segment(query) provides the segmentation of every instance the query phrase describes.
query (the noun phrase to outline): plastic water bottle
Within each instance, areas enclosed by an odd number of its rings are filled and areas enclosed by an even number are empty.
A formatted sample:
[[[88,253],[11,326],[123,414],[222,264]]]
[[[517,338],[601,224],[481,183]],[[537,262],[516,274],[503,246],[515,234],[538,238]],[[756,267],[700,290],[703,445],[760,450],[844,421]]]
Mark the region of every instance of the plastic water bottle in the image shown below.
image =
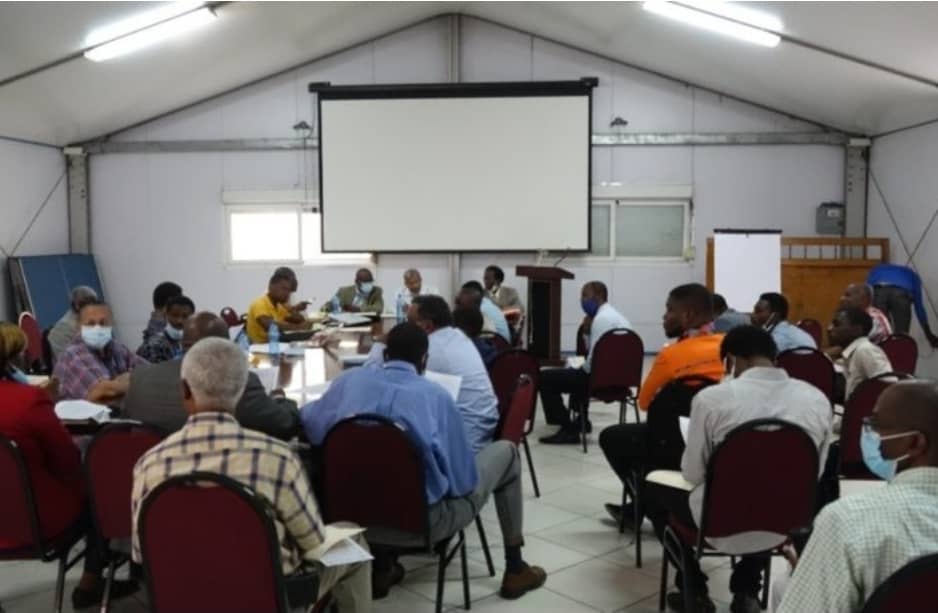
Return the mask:
[[[280,352],[280,348],[279,344],[280,338],[280,332],[279,328],[275,322],[272,322],[268,329],[269,354],[272,356],[279,356]]]
[[[250,351],[250,341],[247,335],[246,330],[242,328],[242,330],[238,333],[237,338],[237,342],[243,351],[248,352]]]
[[[335,294],[331,300],[331,307],[332,313],[337,313],[341,312],[341,305],[338,298]]]

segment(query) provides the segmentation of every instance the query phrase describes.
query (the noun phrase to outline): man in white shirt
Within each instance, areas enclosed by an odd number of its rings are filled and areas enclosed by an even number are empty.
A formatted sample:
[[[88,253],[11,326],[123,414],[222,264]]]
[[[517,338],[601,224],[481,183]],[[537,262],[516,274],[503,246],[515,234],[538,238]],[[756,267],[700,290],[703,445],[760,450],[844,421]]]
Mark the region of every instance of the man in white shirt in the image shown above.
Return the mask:
[[[843,360],[845,384],[845,399],[849,397],[860,383],[875,376],[891,372],[893,369],[888,357],[879,346],[875,344],[868,338],[872,327],[872,318],[865,310],[855,307],[838,310],[828,331],[828,336],[833,345],[844,348],[841,354]]]
[[[779,613],[800,613],[806,611],[858,612],[876,589],[895,572],[917,558],[938,551],[938,388],[933,382],[909,381],[892,385],[879,397],[874,414],[862,435],[865,445],[864,460],[869,468],[890,483],[884,487],[876,487],[841,499],[826,506],[815,520],[813,532],[791,578],[778,609]],[[933,608],[933,603],[921,602],[921,609]]]
[[[579,426],[571,421],[567,408],[563,405],[562,394],[570,394],[570,406],[587,412],[589,401],[588,394],[589,378],[595,346],[604,333],[617,328],[631,328],[629,321],[612,306],[608,302],[608,291],[604,283],[597,281],[592,281],[585,284],[581,291],[581,307],[590,321],[589,334],[589,351],[584,365],[580,368],[554,368],[542,370],[540,374],[540,393],[547,423],[553,425],[559,425],[560,429],[553,435],[541,438],[540,442],[546,444],[579,444]],[[591,424],[587,419],[587,431],[591,431]]]
[[[403,273],[404,288],[399,289],[395,297],[395,312],[398,324],[407,320],[407,312],[412,301],[417,295],[439,295],[439,291],[435,288],[424,286],[422,282],[422,278],[420,272],[416,269],[412,268],[407,270]]]
[[[649,483],[646,492],[647,511],[660,538],[670,512],[690,525],[699,525],[706,477],[706,468],[710,457],[729,432],[747,422],[759,419],[780,419],[797,424],[809,434],[819,450],[819,465],[823,471],[832,424],[832,415],[829,400],[812,385],[789,377],[784,370],[773,365],[778,350],[769,332],[754,326],[740,326],[727,333],[721,345],[721,356],[732,379],[700,391],[693,399],[687,444],[681,463],[683,478],[695,486],[691,492]],[[730,581],[730,589],[734,595],[731,612],[759,611],[760,574],[765,564],[766,555],[743,555],[737,562]],[[727,552],[742,552],[764,549],[777,542],[777,536],[752,533],[715,541],[714,545]],[[693,555],[686,555],[685,566],[697,588],[699,609],[713,611],[713,604],[707,596],[706,579]],[[668,595],[669,606],[679,609],[683,604],[682,593],[676,592]]]
[[[855,307],[866,311],[872,320],[872,328],[868,335],[869,339],[874,343],[880,343],[893,333],[892,326],[888,317],[879,309],[873,306],[873,290],[871,286],[865,283],[852,283],[846,287],[840,299],[840,309]]]

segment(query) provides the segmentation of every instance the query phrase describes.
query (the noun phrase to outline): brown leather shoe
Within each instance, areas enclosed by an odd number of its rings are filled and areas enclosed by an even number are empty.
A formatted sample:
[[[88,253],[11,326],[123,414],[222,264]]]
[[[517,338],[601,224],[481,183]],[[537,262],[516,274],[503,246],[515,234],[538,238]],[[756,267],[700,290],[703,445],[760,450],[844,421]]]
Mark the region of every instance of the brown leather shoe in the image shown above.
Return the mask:
[[[509,599],[515,599],[519,598],[528,592],[543,586],[546,580],[546,573],[543,568],[536,566],[530,566],[525,563],[525,567],[522,571],[515,573],[511,573],[505,572],[499,594],[502,598]]]

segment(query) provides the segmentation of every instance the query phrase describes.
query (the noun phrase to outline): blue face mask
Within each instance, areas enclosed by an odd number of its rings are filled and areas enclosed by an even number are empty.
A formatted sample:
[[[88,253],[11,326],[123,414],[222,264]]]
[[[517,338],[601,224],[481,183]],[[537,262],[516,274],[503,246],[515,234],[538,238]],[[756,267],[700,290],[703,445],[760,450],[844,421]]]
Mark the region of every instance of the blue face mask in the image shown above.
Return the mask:
[[[595,299],[581,299],[581,306],[583,311],[590,317],[594,317],[598,311],[600,306]]]
[[[366,295],[371,293],[374,287],[373,282],[363,282],[359,284],[359,290],[362,294]]]
[[[112,340],[112,328],[109,326],[103,326],[98,325],[94,326],[81,326],[81,338],[85,344],[94,349],[101,350]]]
[[[862,428],[860,444],[864,462],[867,468],[875,475],[886,481],[891,481],[897,473],[898,463],[909,457],[908,454],[892,459],[883,458],[880,445],[882,441],[911,436],[918,433],[913,431],[890,435],[882,436],[867,425]]]
[[[168,323],[164,329],[164,331],[167,337],[172,340],[177,342],[181,340],[183,336],[183,330],[180,328],[176,328],[169,324]]]

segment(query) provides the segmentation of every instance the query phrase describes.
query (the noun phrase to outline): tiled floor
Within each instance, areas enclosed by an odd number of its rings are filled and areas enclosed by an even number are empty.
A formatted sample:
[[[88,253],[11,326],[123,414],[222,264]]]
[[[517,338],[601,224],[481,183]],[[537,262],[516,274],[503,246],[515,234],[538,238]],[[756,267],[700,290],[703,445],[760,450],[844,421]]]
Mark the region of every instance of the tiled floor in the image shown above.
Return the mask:
[[[621,484],[608,467],[596,442],[598,431],[618,419],[618,407],[594,404],[591,410],[594,432],[586,456],[578,446],[542,446],[536,439],[552,429],[539,424],[531,441],[542,497],[535,499],[526,467],[524,472],[526,548],[522,551],[529,562],[543,566],[549,573],[545,587],[516,601],[505,601],[497,595],[503,564],[503,550],[494,508],[491,502],[482,514],[498,576],[489,578],[475,527],[467,529],[472,611],[560,613],[602,612],[656,612],[662,550],[646,521],[643,537],[643,568],[635,568],[632,532],[620,535],[603,511],[603,503],[616,501],[621,495]],[[30,563],[0,563],[0,602],[7,613],[29,613],[52,610],[55,566]],[[374,604],[375,613],[432,613],[436,572],[432,558],[404,558],[408,572],[401,586],[394,588],[388,598]],[[721,611],[728,611],[729,562],[721,558],[705,558],[704,567],[709,572],[711,593]],[[461,611],[462,595],[457,558],[451,566],[445,588],[446,610]],[[143,596],[122,601],[112,608],[115,613],[141,613],[147,610]],[[70,572],[65,611],[72,611],[67,597],[79,571]],[[776,561],[773,572],[783,572],[788,565]]]

